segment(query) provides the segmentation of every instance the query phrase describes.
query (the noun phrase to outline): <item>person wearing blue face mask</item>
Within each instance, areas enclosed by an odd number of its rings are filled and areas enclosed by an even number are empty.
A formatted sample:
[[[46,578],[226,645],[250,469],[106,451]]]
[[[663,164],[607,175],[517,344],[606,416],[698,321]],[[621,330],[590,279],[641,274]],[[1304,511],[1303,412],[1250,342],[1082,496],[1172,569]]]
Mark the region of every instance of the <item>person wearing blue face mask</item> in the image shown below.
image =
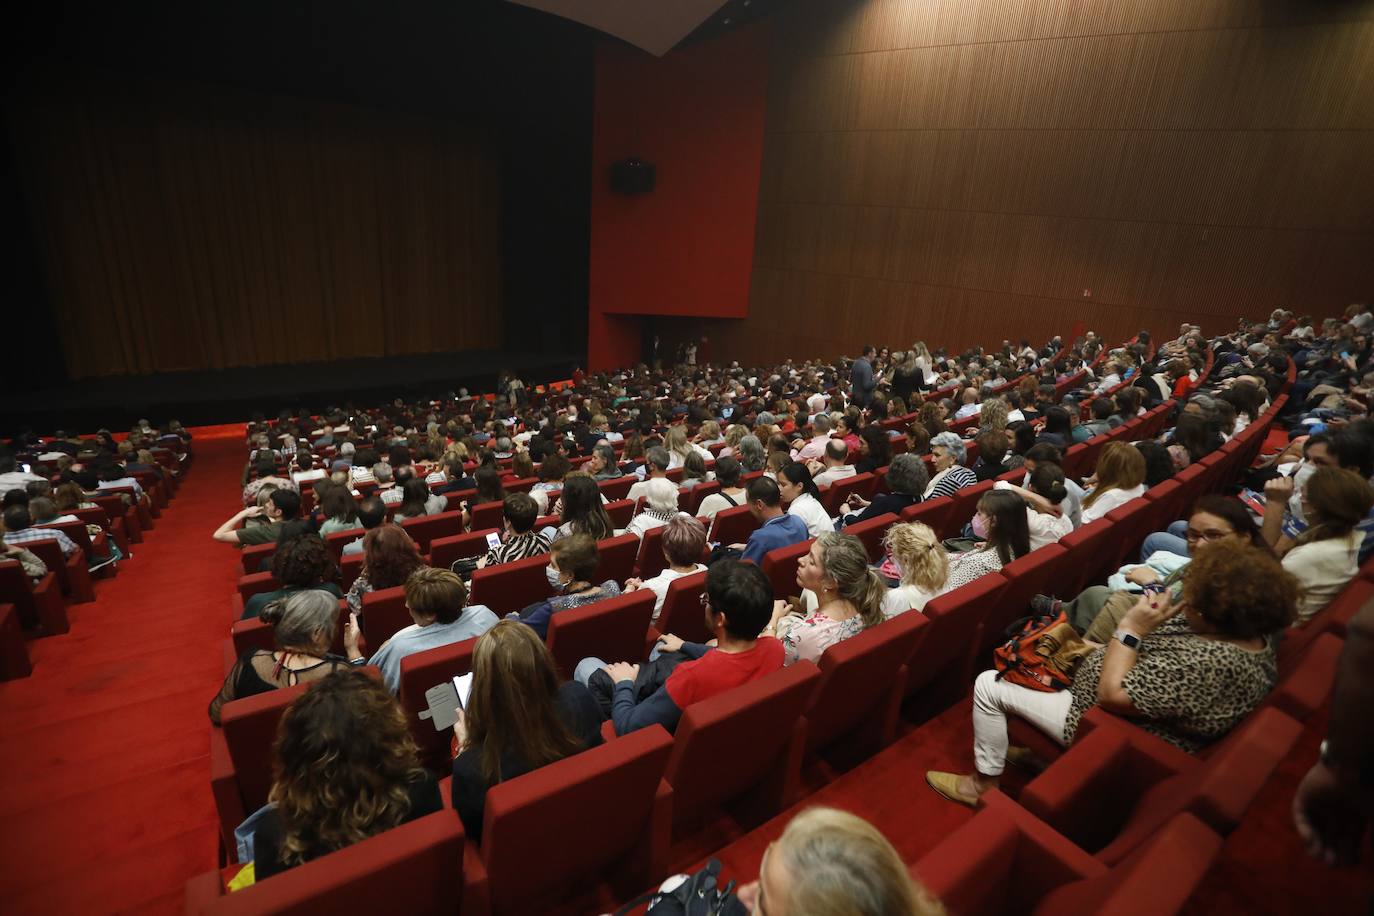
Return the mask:
[[[597,542],[588,534],[573,534],[555,541],[550,551],[550,559],[545,571],[549,586],[554,593],[551,597],[531,605],[521,611],[508,614],[506,618],[518,620],[533,628],[542,640],[546,637],[551,617],[556,613],[621,594],[621,587],[612,579],[598,585],[591,582],[599,562]]]

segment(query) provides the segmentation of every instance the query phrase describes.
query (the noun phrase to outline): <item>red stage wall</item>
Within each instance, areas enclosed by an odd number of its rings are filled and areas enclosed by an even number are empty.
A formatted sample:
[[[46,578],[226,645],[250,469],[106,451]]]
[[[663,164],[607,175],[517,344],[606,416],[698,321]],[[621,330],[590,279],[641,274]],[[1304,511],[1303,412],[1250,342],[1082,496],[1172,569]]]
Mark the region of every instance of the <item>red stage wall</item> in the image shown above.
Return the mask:
[[[594,122],[589,301],[589,369],[598,370],[633,363],[641,358],[640,318],[626,316],[657,315],[744,318],[748,312],[767,93],[768,35],[766,24],[743,29],[659,59],[618,42],[604,41],[597,52]],[[634,196],[619,195],[610,190],[610,164],[634,155],[657,166],[657,187],[652,193]]]

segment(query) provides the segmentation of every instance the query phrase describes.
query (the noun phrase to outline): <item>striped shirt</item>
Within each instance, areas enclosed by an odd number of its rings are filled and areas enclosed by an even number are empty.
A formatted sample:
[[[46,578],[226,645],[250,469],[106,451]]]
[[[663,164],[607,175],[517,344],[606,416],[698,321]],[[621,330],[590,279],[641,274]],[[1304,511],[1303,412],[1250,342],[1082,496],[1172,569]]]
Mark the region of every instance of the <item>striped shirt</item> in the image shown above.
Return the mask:
[[[532,530],[524,533],[512,535],[496,547],[490,549],[485,557],[485,565],[489,567],[547,553],[550,549],[550,540],[541,532]]]
[[[975,474],[971,469],[956,465],[946,471],[936,475],[930,486],[926,490],[923,498],[927,500],[950,495],[961,489],[972,486],[978,482]]]
[[[20,545],[40,540],[55,539],[58,543],[65,557],[70,556],[81,548],[64,532],[59,529],[51,529],[30,527],[17,531],[9,531],[2,536],[5,543],[15,545]]]

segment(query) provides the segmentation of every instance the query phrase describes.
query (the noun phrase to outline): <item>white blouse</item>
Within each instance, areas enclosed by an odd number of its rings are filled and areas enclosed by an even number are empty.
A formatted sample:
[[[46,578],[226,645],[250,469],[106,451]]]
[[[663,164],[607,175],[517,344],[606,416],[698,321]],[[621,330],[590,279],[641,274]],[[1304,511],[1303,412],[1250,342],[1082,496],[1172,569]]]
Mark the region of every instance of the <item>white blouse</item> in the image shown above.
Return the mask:
[[[788,513],[803,520],[807,525],[809,537],[814,538],[825,532],[834,532],[834,526],[832,521],[818,501],[808,493],[801,493],[789,506]]]
[[[1143,484],[1128,489],[1114,488],[1105,492],[1094,501],[1091,506],[1085,504],[1082,510],[1082,523],[1086,524],[1104,516],[1111,511],[1129,501],[1143,495],[1145,488]]]

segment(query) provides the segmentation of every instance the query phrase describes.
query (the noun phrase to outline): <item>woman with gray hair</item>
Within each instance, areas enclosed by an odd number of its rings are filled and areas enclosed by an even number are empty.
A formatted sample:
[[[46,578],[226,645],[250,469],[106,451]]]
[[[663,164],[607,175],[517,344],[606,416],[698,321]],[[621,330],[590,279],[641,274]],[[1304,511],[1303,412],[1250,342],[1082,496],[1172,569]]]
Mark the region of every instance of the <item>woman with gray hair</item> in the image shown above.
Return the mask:
[[[643,510],[631,520],[625,531],[634,534],[642,539],[647,531],[664,525],[680,514],[678,510],[678,487],[668,478],[652,478],[646,482],[645,495],[645,504]]]
[[[757,436],[750,434],[742,437],[739,442],[738,449],[738,459],[746,472],[762,471],[765,467],[767,462],[767,456],[761,441]]]
[[[886,475],[888,493],[878,494],[870,501],[852,493],[847,502],[850,511],[841,513],[838,522],[841,526],[855,524],[887,513],[900,514],[903,510],[922,501],[924,491],[929,483],[929,475],[922,459],[914,454],[904,453],[893,458]]]
[[[208,708],[212,724],[219,725],[221,709],[226,702],[305,682],[315,681],[337,670],[350,667],[347,659],[331,653],[340,616],[339,598],[319,588],[293,592],[289,597],[268,604],[259,614],[259,619],[273,626],[275,650],[250,650],[237,661]]]
[[[936,473],[930,479],[922,494],[924,500],[928,500],[951,495],[958,490],[977,484],[977,477],[973,471],[963,466],[967,453],[963,440],[954,432],[943,432],[931,439],[932,457]]]

